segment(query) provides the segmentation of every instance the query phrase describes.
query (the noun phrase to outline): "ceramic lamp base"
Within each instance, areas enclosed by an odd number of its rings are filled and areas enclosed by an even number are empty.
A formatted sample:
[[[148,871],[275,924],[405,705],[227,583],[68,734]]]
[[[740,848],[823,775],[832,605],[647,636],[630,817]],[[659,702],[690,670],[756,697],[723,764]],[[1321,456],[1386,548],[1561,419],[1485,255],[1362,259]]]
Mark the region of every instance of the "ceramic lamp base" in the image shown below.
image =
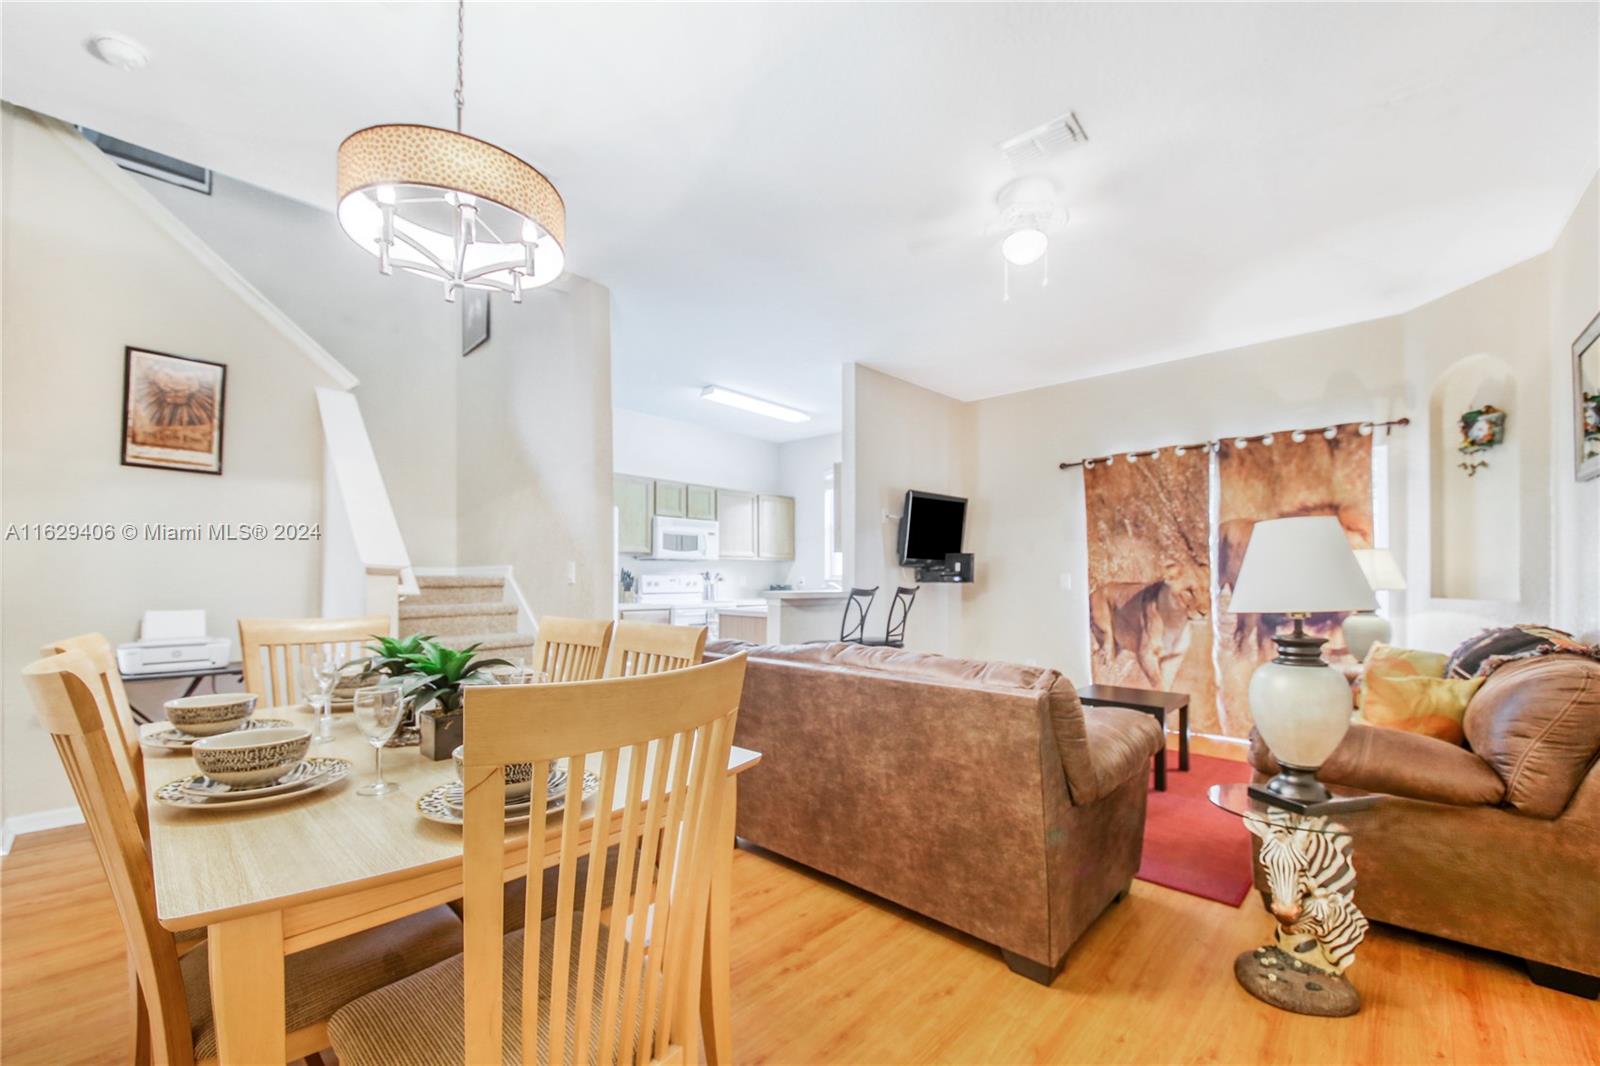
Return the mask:
[[[1392,638],[1392,628],[1389,621],[1376,613],[1363,611],[1349,615],[1342,624],[1342,631],[1351,655],[1359,662],[1364,662],[1372,647],[1378,643],[1386,643]]]

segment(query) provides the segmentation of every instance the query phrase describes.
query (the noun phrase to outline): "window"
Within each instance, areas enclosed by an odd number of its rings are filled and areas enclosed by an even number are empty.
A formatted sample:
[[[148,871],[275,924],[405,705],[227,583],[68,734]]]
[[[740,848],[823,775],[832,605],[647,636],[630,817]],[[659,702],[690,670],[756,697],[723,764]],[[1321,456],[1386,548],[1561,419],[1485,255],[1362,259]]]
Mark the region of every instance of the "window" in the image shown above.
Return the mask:
[[[835,518],[836,498],[834,468],[830,466],[824,476],[824,486],[822,516],[823,524],[824,579],[832,581],[842,580],[843,572],[843,553],[835,542],[836,523]]]

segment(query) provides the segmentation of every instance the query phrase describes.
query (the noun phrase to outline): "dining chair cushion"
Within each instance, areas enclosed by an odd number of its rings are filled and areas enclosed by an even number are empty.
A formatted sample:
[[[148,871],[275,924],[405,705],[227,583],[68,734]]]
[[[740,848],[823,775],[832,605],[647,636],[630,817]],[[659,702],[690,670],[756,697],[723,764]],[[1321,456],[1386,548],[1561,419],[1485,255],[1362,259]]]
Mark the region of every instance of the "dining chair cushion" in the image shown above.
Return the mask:
[[[285,1026],[288,1033],[324,1020],[351,1001],[458,954],[462,949],[462,925],[448,908],[443,905],[285,957]],[[180,959],[191,1022],[196,1060],[205,1060],[218,1055],[209,984],[207,945],[202,945]]]
[[[329,1040],[341,1066],[444,1066],[464,1063],[464,959],[458,955],[350,1003],[336,1012],[328,1024]],[[521,991],[524,930],[516,930],[503,937],[504,1066],[514,1066],[522,1061],[517,1053],[522,1029]],[[537,1040],[539,1061],[573,1062],[577,996],[568,996],[565,1046],[559,1060],[548,1057],[549,1010],[542,1011]],[[540,961],[540,998],[548,1005],[553,971],[553,948],[556,918],[542,922]],[[597,980],[590,1013],[589,1058],[593,1062],[598,1052],[602,1008],[600,984]],[[569,981],[574,986],[579,964],[577,942],[583,911],[575,912]],[[607,927],[600,926],[595,964],[596,975],[605,972]],[[617,1061],[632,1061],[632,1054],[622,1054]]]

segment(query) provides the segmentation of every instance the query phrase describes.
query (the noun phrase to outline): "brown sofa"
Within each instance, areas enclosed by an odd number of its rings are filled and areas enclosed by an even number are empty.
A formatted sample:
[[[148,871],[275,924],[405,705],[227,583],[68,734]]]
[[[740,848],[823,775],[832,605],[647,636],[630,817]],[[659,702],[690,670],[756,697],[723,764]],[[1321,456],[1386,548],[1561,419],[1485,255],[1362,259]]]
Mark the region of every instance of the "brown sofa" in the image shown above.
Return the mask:
[[[747,649],[750,653],[735,742],[763,753],[762,762],[740,779],[737,836],[996,945],[1013,970],[1047,984],[1059,970],[1071,945],[1103,910],[1124,895],[1140,862],[1149,763],[1164,741],[1154,720],[1131,710],[1082,708],[1071,683],[1052,670],[840,643],[796,646],[755,646],[727,640],[708,647],[707,658]]]
[[[1504,665],[1492,673],[1470,702],[1464,716],[1465,746],[1397,730],[1355,725],[1317,776],[1338,791],[1385,793],[1392,797],[1351,819],[1358,904],[1369,918],[1524,958],[1535,982],[1592,997],[1600,986],[1600,663],[1577,655],[1553,655]],[[1251,761],[1261,779],[1278,768],[1258,736],[1252,736]],[[1257,888],[1266,888],[1258,867]]]

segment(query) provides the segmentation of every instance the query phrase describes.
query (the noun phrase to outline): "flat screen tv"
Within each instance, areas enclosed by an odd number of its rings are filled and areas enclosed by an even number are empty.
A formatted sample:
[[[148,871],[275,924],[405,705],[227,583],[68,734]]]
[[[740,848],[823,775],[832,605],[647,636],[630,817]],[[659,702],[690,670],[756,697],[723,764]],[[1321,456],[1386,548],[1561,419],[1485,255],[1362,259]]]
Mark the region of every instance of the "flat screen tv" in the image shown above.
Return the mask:
[[[909,490],[906,494],[899,529],[898,545],[901,564],[907,566],[942,564],[948,554],[961,553],[967,499],[916,490]]]

